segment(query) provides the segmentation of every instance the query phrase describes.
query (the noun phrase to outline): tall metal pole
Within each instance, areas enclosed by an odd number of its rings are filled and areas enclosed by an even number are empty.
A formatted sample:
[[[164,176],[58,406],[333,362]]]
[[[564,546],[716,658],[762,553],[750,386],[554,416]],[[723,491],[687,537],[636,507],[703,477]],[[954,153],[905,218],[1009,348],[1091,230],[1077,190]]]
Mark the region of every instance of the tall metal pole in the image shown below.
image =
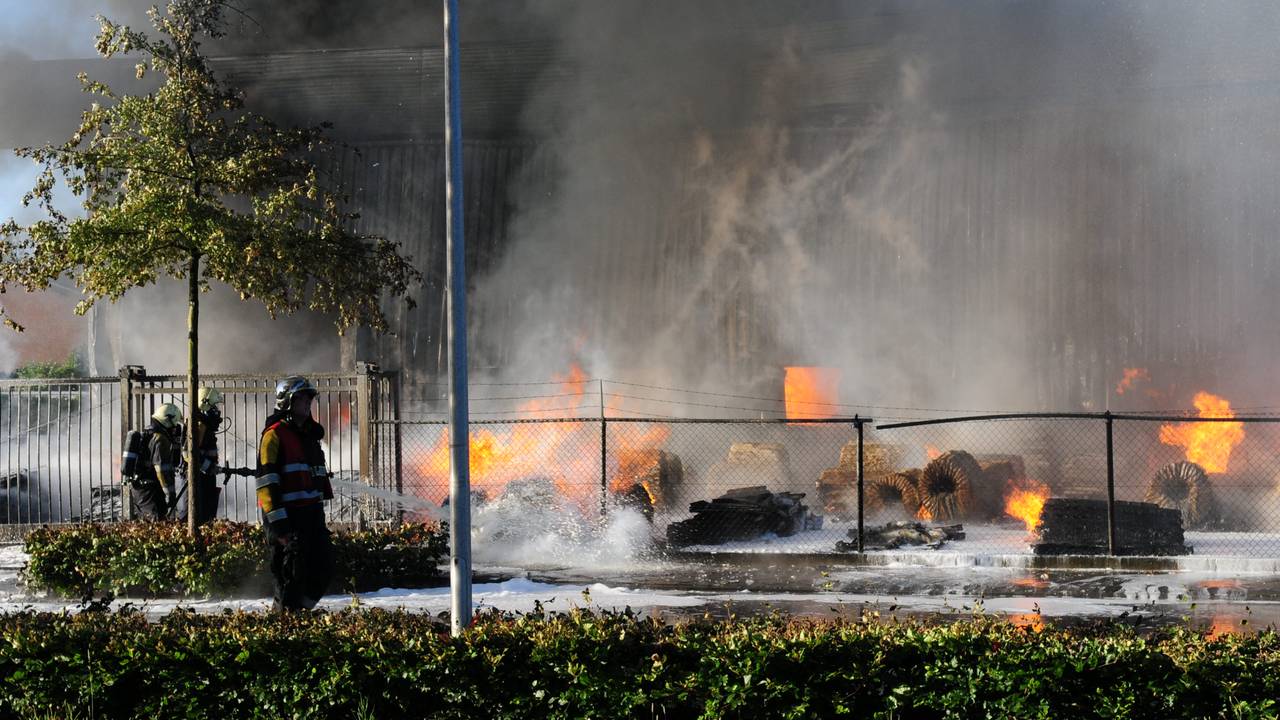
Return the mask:
[[[857,541],[858,553],[865,552],[864,543],[864,444],[863,421],[855,416],[855,422],[857,433],[857,475],[856,479],[857,499]]]
[[[448,286],[448,327],[450,396],[450,461],[451,633],[456,636],[469,626],[472,618],[471,527],[469,482],[468,381],[466,314],[465,243],[463,216],[463,168],[457,20],[457,0],[444,0],[444,44],[446,95],[446,166]]]
[[[1106,428],[1106,460],[1107,482],[1107,518],[1108,540],[1108,555],[1114,556],[1117,552],[1115,497],[1113,437],[1113,419],[1109,410],[1104,413]]]
[[[603,379],[599,379],[600,410],[600,426],[601,430],[600,441],[600,452],[601,470],[600,474],[601,490],[600,506],[602,519],[607,513],[607,422],[605,414],[605,397]]]

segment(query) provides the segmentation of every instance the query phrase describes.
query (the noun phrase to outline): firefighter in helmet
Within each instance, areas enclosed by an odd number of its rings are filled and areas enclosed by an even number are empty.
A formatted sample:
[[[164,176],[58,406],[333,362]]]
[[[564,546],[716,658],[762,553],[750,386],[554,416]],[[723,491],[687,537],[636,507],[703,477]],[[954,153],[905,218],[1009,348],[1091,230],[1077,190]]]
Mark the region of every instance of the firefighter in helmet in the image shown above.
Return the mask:
[[[175,404],[164,403],[152,415],[151,425],[143,433],[142,449],[147,455],[138,459],[137,474],[131,484],[131,495],[137,515],[143,519],[158,520],[167,517],[176,501],[176,477],[181,460],[181,439],[182,435],[181,412]]]
[[[260,439],[257,475],[257,496],[271,550],[271,570],[274,583],[275,607],[280,610],[309,609],[315,606],[326,590],[332,573],[332,549],[322,502],[334,498],[321,443],[325,429],[311,417],[312,402],[317,394],[317,388],[303,376],[289,376],[276,385],[276,411],[268,418]]]
[[[196,504],[196,516],[198,525],[205,523],[216,517],[221,490],[216,482],[219,469],[219,454],[217,442],[217,432],[223,421],[220,407],[223,397],[220,390],[205,387],[199,389],[197,410],[194,415],[198,470],[195,474]],[[180,516],[185,517],[186,507],[179,509]]]

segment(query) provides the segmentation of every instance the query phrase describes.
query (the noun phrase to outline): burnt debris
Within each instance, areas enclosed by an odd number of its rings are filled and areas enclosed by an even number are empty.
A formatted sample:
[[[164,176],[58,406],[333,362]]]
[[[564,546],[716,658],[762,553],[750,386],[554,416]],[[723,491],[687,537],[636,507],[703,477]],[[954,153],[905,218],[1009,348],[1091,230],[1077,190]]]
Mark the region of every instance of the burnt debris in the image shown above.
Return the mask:
[[[707,545],[755,539],[770,534],[783,538],[804,530],[820,528],[821,519],[810,514],[802,501],[804,493],[772,493],[764,485],[732,489],[710,501],[697,501],[688,506],[693,518],[671,523],[667,529],[667,540],[672,546]]]
[[[962,525],[929,526],[919,522],[899,521],[877,526],[865,528],[863,546],[864,550],[887,550],[907,546],[921,546],[937,549],[949,540],[963,540],[965,536]],[[840,552],[858,552],[857,529],[848,531],[851,541],[837,541],[835,549]]]

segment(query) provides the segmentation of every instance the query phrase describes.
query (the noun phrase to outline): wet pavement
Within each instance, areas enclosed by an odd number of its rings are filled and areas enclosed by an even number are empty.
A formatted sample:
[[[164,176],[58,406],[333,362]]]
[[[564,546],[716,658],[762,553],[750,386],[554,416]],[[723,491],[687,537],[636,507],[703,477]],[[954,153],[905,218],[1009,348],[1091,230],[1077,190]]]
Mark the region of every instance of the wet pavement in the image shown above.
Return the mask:
[[[1138,572],[1111,570],[1042,570],[982,567],[861,566],[811,558],[746,555],[719,559],[679,560],[658,557],[610,567],[477,568],[476,606],[523,612],[540,604],[550,610],[589,606],[616,609],[626,607],[668,618],[784,613],[810,617],[914,618],[945,621],[985,614],[1001,615],[1019,623],[1077,625],[1100,621],[1123,622],[1145,630],[1180,623],[1213,632],[1240,632],[1280,625],[1280,575],[1209,572]],[[449,608],[447,588],[386,590],[370,593],[326,597],[324,607],[397,607],[436,614]],[[76,609],[75,601],[29,594],[19,583],[18,572],[25,558],[16,546],[0,547],[0,612],[29,607],[44,610]],[[212,613],[232,608],[259,612],[270,603],[264,598],[204,601],[134,600],[160,615],[178,605]]]

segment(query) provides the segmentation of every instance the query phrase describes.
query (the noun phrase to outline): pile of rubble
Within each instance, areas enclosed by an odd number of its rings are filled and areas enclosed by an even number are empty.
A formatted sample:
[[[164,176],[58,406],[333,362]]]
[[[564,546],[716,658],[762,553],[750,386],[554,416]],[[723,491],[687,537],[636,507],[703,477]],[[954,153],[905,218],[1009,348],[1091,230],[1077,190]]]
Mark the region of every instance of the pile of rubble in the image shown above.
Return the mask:
[[[694,516],[686,520],[671,523],[667,528],[667,540],[672,546],[712,545],[758,538],[770,534],[785,538],[802,530],[821,529],[821,519],[810,514],[802,501],[803,493],[772,493],[764,486],[753,486],[730,490],[710,501],[697,501],[688,506]]]
[[[902,521],[892,522],[880,526],[864,528],[864,550],[887,550],[894,549],[907,545],[928,547],[934,549],[941,547],[947,540],[964,540],[965,536],[962,525],[938,526],[931,527],[919,522]],[[836,550],[840,552],[858,552],[857,529],[851,529],[848,534],[852,541],[840,541],[836,543]]]

